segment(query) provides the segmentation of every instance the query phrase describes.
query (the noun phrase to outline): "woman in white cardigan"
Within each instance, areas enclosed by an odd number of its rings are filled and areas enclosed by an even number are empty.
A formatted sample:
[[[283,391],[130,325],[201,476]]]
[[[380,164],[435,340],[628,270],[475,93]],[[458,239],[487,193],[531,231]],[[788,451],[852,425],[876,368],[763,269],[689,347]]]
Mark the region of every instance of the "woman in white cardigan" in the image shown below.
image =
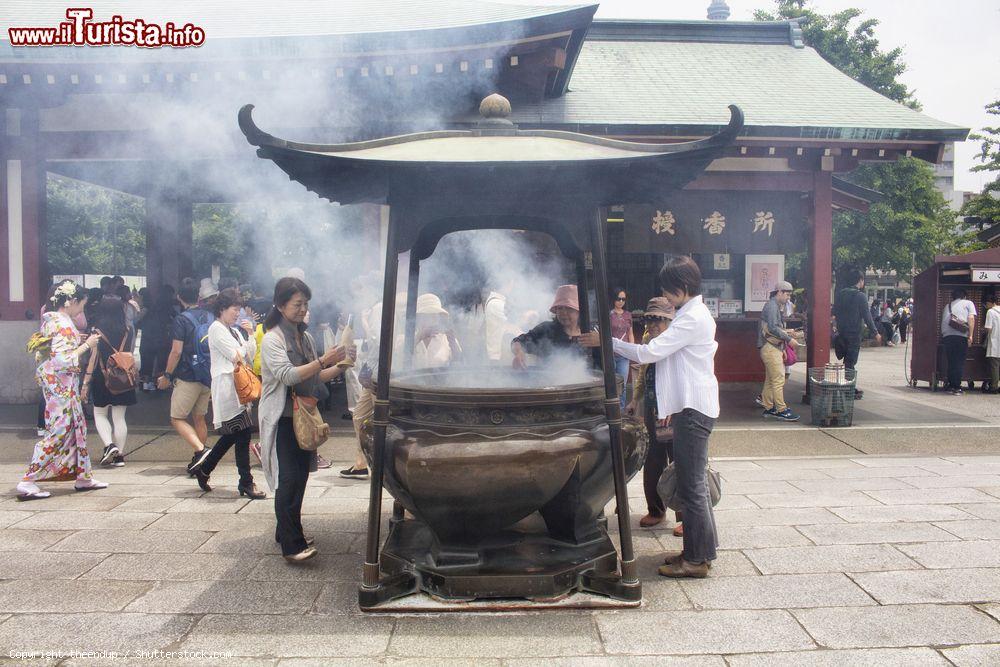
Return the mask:
[[[212,383],[211,388],[214,425],[221,435],[214,447],[205,451],[205,455],[189,470],[204,491],[210,491],[209,478],[221,458],[235,445],[236,463],[240,478],[238,489],[240,495],[255,499],[265,498],[266,494],[256,488],[250,469],[249,448],[252,432],[251,404],[241,405],[236,391],[234,379],[235,364],[238,359],[251,367],[256,350],[256,342],[250,322],[244,323],[241,333],[235,326],[242,305],[242,301],[234,289],[225,289],[219,294],[213,306],[216,319],[208,328],[208,341],[210,350]]]
[[[315,470],[315,452],[300,449],[292,425],[293,412],[291,394],[316,398],[320,386],[343,372],[335,365],[344,359],[349,351],[343,347],[330,348],[322,355],[317,355],[314,339],[304,328],[311,291],[301,279],[286,276],[276,283],[272,307],[263,324],[265,332],[261,346],[262,393],[258,411],[261,440],[261,462],[268,484],[275,491],[276,541],[280,543],[283,555],[288,562],[297,563],[313,557],[318,553],[311,538],[305,536],[301,521],[301,509],[310,472]]]

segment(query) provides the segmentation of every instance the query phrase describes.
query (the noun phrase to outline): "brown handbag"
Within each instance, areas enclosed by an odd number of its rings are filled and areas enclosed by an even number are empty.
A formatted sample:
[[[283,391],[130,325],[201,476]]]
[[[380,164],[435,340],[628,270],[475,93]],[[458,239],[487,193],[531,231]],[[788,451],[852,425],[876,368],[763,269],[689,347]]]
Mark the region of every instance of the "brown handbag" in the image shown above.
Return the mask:
[[[240,404],[245,405],[251,403],[260,399],[262,388],[262,382],[242,360],[237,359],[234,363],[234,369],[233,376],[235,387]]]
[[[292,421],[294,433],[300,449],[307,451],[314,451],[328,439],[330,434],[330,428],[321,415],[317,406],[318,402],[315,398],[300,396],[292,392],[293,412]]]
[[[241,357],[237,356],[233,361],[234,365],[233,377],[238,399],[241,405],[245,405],[253,402],[259,400],[262,392],[262,384],[260,379],[244,361]],[[243,342],[237,333],[230,328],[230,332],[239,344]]]

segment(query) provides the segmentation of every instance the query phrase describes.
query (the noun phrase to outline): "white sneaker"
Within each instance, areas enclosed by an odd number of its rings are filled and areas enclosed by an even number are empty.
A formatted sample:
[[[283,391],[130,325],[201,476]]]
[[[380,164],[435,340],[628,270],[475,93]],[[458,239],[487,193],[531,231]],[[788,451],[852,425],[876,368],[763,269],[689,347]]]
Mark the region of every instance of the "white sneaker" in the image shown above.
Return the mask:
[[[79,479],[74,486],[75,491],[87,491],[107,488],[109,485],[106,483],[91,479],[82,483]]]

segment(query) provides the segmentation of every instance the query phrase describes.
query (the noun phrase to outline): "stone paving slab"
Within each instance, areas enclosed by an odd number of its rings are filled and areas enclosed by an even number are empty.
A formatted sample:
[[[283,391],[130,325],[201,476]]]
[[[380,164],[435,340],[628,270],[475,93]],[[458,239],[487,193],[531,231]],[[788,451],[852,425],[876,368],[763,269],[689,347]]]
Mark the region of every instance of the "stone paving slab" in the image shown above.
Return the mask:
[[[793,493],[797,491],[796,487],[790,482],[782,480],[733,480],[724,476],[723,481],[724,485],[723,494],[764,494]],[[819,480],[822,481],[831,481],[829,480]]]
[[[35,513],[30,511],[13,511],[7,510],[5,511],[0,511],[0,528],[5,528],[23,521],[34,516]],[[26,506],[22,503],[18,503],[23,507]]]
[[[974,488],[987,488],[1000,487],[1000,475],[993,474],[989,475],[975,474],[973,475],[952,475],[932,477],[912,477],[906,479],[906,483],[918,488],[951,488],[955,487]]]
[[[895,547],[901,551],[925,568],[938,569],[949,569],[959,567],[1000,567],[1000,541],[973,540],[960,542],[925,544],[900,544]]]
[[[72,554],[45,552],[32,553],[29,557],[20,552],[2,552],[0,556],[0,579],[34,580],[39,579],[74,579],[89,571],[109,556],[105,553]]]
[[[1000,664],[1000,644],[991,644],[987,645],[970,645],[942,650],[943,655],[958,667],[988,667]]]
[[[778,508],[803,507],[826,508],[868,506],[878,505],[881,503],[864,492],[854,491],[847,491],[836,494],[798,493],[780,494],[750,494],[748,497],[761,508]]]
[[[878,501],[888,505],[913,505],[975,503],[988,503],[995,502],[995,498],[978,490],[970,488],[935,488],[933,489],[905,490],[872,490],[864,492]]]
[[[909,545],[896,546],[879,544],[868,544],[864,545],[834,545],[756,549],[748,549],[743,552],[763,574],[779,574],[882,571],[917,569],[921,566],[912,559],[901,553],[902,548]]]
[[[44,530],[74,530],[85,529],[89,530],[106,529],[141,529],[161,518],[160,514],[137,512],[63,511],[52,511],[48,512],[39,512],[14,524],[19,529]]]
[[[198,580],[246,580],[254,565],[253,560],[231,555],[217,554],[166,554],[147,553],[135,554],[113,554],[83,576],[84,579],[126,580],[140,580],[144,581],[167,580],[189,581]]]
[[[51,552],[163,553],[190,553],[209,538],[210,533],[199,531],[105,530],[92,530],[74,533],[47,548]],[[38,531],[18,531],[25,533]]]
[[[41,551],[67,537],[76,533],[66,530],[34,530],[0,529],[0,551],[17,551],[28,552]]]
[[[978,568],[972,569],[929,570],[864,573],[851,574],[852,579],[880,603],[886,605],[924,603],[968,603],[1000,601],[1000,568]]]
[[[895,605],[891,606],[809,609],[795,610],[791,612],[818,644],[831,648],[900,647],[928,645],[939,646],[995,642],[1000,634],[1000,623],[970,606],[948,605]]]
[[[163,613],[275,614],[301,614],[310,611],[323,585],[311,582],[201,581],[161,581],[130,604],[125,611],[134,612]]]
[[[936,522],[934,526],[944,530],[964,540],[1000,540],[1000,521],[980,520],[967,520],[961,521]]]
[[[866,467],[835,469],[825,470],[827,476],[839,479],[853,479],[884,478],[888,477],[906,479],[912,477],[930,477],[935,476],[934,472],[915,466],[900,466],[898,467]]]
[[[868,544],[946,541],[959,539],[955,534],[933,525],[922,523],[884,523],[880,524],[855,524],[803,526],[799,528],[802,534],[816,544]],[[968,523],[966,522],[947,522],[950,523]]]
[[[18,613],[39,613],[52,612],[67,613],[119,611],[151,587],[148,582],[102,582],[78,580],[36,580],[27,585],[20,581],[0,581],[0,611]]]
[[[834,495],[850,491],[860,491],[878,489],[909,489],[914,488],[913,480],[940,479],[940,478],[908,477],[904,479],[889,477],[866,477],[862,478],[827,480],[795,480],[787,483],[795,490],[810,493],[825,495]]]
[[[552,611],[541,616],[534,614],[495,616],[465,616],[461,621],[461,631],[456,633],[432,617],[398,617],[388,653],[394,656],[416,656],[431,657],[441,655],[469,658],[492,657],[529,657],[599,654],[603,651],[592,612],[565,613]]]
[[[845,521],[853,523],[927,522],[971,519],[974,515],[957,507],[940,504],[936,505],[902,505],[867,507],[830,507],[831,512]]]
[[[719,537],[719,548],[723,550],[807,545],[812,543],[807,537],[793,527],[789,526],[728,526],[723,525],[717,526]]]
[[[875,601],[844,574],[800,574],[692,580],[682,580],[681,586],[696,609],[781,609],[875,605]]]
[[[0,624],[0,646],[12,649],[57,652],[85,647],[89,651],[116,651],[122,654],[141,646],[143,650],[161,650],[178,642],[189,630],[195,619],[189,615],[106,613],[17,614]]]
[[[348,658],[358,656],[377,656],[385,653],[395,623],[394,619],[336,615],[286,615],[272,616],[236,614],[215,615],[203,616],[179,645],[185,650],[230,653],[236,656],[312,657],[319,658]]]
[[[597,624],[608,653],[643,655],[750,653],[754,652],[811,649],[816,644],[788,612],[772,610],[756,611],[726,610],[722,611],[664,612],[633,613],[625,612],[611,612],[597,615]]]
[[[803,525],[833,523],[843,523],[844,519],[838,516],[832,511],[824,507],[814,508],[735,509],[731,510],[719,510],[715,512],[717,526],[728,525],[744,526],[751,525],[761,526],[784,525]],[[956,512],[955,515],[943,515],[937,518],[944,519],[953,519],[962,517],[963,512]]]
[[[1000,503],[977,503],[975,504],[963,504],[955,505],[955,508],[967,513],[978,518],[994,521],[1000,521]]]
[[[784,665],[795,665],[799,667],[870,667],[875,664],[881,667],[902,667],[950,665],[938,652],[928,648],[907,648],[898,649],[825,650],[726,656],[727,663],[732,667],[776,667]]]
[[[989,603],[977,605],[977,608],[991,616],[1000,622],[1000,603]]]

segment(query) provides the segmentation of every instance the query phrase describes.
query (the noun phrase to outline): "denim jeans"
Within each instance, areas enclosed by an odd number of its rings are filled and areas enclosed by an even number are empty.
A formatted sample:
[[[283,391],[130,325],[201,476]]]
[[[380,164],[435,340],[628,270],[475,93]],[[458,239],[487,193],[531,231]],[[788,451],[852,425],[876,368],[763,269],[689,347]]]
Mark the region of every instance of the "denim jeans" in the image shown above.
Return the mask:
[[[714,560],[718,543],[717,531],[706,478],[706,470],[708,463],[708,440],[716,420],[690,408],[686,408],[673,416],[674,436],[673,453],[676,470],[678,495],[683,508],[683,559],[689,562],[698,563]]]
[[[623,378],[623,386],[620,398],[621,406],[624,410],[626,399],[627,388],[629,377],[629,360],[623,357],[615,356],[614,359],[616,374]]]

